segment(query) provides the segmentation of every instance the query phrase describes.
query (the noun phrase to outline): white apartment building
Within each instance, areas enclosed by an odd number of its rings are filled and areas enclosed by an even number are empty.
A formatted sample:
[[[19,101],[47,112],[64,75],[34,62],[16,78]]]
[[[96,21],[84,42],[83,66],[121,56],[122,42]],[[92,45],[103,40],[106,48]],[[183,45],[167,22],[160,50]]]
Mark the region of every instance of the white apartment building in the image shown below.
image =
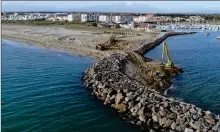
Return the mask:
[[[55,17],[55,22],[56,20],[61,21],[66,21],[67,20],[67,16],[59,16],[59,15]]]
[[[93,13],[89,14],[81,14],[81,21],[84,22],[89,22],[90,20],[90,22],[94,21],[95,22],[99,21],[99,15],[95,14],[91,14]]]
[[[76,21],[81,21],[81,14],[77,13],[78,14],[70,14],[67,16],[67,20],[71,22]]]
[[[109,15],[100,15],[99,17],[99,21],[102,22],[106,22],[107,23],[111,22],[115,22],[115,16]]]
[[[99,17],[99,21],[102,22],[107,22],[107,17],[109,16],[105,15],[100,15]]]
[[[114,22],[117,23],[130,23],[133,19],[133,17],[131,16],[122,16],[118,15],[120,16],[115,16],[115,18]]]
[[[154,17],[154,14],[148,14],[150,15],[138,16],[137,16],[133,18],[134,22],[140,23],[143,22],[152,21]]]
[[[102,22],[106,22],[107,23],[111,22],[118,23],[130,23],[133,19],[133,17],[132,16],[128,16],[114,15],[100,15],[99,17],[99,21]]]

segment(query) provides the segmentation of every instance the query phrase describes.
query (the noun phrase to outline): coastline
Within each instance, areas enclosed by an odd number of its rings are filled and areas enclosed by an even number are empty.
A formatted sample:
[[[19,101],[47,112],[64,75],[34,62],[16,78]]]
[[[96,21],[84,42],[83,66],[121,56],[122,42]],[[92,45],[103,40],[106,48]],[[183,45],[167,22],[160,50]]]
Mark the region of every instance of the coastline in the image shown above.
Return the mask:
[[[157,131],[181,131],[186,132],[201,131],[208,132],[212,131],[216,132],[220,130],[220,115],[216,115],[208,111],[203,110],[199,108],[192,104],[176,100],[172,98],[167,97],[157,90],[153,89],[151,85],[144,85],[134,78],[132,78],[135,74],[130,73],[131,69],[136,72],[135,66],[131,66],[131,64],[135,65],[129,56],[125,54],[114,54],[104,59],[99,61],[85,71],[85,74],[83,78],[85,86],[91,90],[91,95],[92,95],[103,101],[104,105],[111,107],[116,111],[119,112],[123,119],[141,128],[152,132]],[[178,33],[169,33],[165,34],[161,37],[156,39],[150,43],[142,45],[141,47],[134,51],[141,56],[152,49],[158,45],[163,41],[170,36],[189,34],[192,34],[196,32],[180,32]]]
[[[69,52],[73,54],[77,54],[82,56],[86,56],[96,60],[99,60],[108,56],[114,52],[120,52],[121,49],[116,50],[106,51],[96,50],[95,45],[106,42],[110,38],[111,34],[107,35],[106,34],[100,35],[93,35],[91,34],[96,34],[91,31],[78,31],[78,30],[72,33],[67,33],[71,30],[67,30],[59,27],[58,28],[52,27],[47,27],[35,26],[31,30],[32,26],[19,25],[1,25],[3,26],[2,33],[2,38],[11,39],[21,41],[38,46],[38,47],[51,49],[64,51]],[[153,35],[144,35],[140,37],[134,36],[119,36],[119,40],[121,37],[125,39],[121,39],[121,40],[131,44],[129,45],[121,45],[125,47],[122,50],[124,50],[128,51],[126,50],[134,51],[142,55],[143,55],[154,47],[160,44],[162,41],[171,36],[188,34],[192,34],[192,32],[189,33],[185,32],[172,32],[170,33],[166,33],[160,37]],[[44,31],[46,27],[52,30],[53,34],[48,33],[48,31]],[[60,34],[55,34],[57,29],[63,29]],[[74,37],[81,35],[83,36],[79,39]],[[87,37],[91,40],[88,41],[84,39]],[[59,35],[62,33],[66,35],[63,36]],[[71,40],[72,41],[66,40],[65,40],[66,38]],[[41,31],[36,31],[34,30],[43,30]],[[94,43],[90,41],[92,41],[97,41]],[[73,40],[76,41],[77,39],[77,42],[73,42]],[[58,40],[61,39],[64,38],[64,40]],[[96,39],[100,39],[100,41],[98,40]],[[9,27],[8,26],[11,28],[7,29]],[[73,45],[70,44],[73,43]],[[3,28],[6,27],[5,29]],[[61,47],[60,45],[61,42]],[[151,48],[148,47],[150,46]]]
[[[109,51],[105,51],[97,50],[95,45],[104,43],[109,40],[109,39],[112,35],[113,34],[98,33],[94,31],[76,30],[72,30],[66,29],[59,27],[34,26],[20,25],[2,25],[2,37],[4,38],[8,38],[12,39],[26,41],[24,42],[31,43],[39,47],[58,50],[66,51],[74,54],[78,54],[83,56],[87,56],[96,60],[99,60],[103,58],[108,56],[113,52],[118,51],[120,50]],[[125,50],[126,48],[130,48],[132,49],[137,47],[136,45],[141,45],[140,44],[139,41],[141,40],[150,41],[154,35],[155,34],[142,34],[142,36],[118,35],[117,34],[118,38],[117,39],[121,41],[121,45],[123,45],[126,41],[127,45],[124,46]]]
[[[70,53],[74,55],[77,55],[90,58],[96,60],[98,60],[102,58],[104,56],[95,54],[84,52],[86,51],[74,50],[75,49],[71,50],[61,49],[57,48],[47,47],[41,44],[40,42],[31,40],[29,39],[14,37],[10,36],[2,35],[2,39],[6,39],[19,41],[24,42],[27,44],[36,46],[40,48],[44,48],[48,49],[61,51]]]
[[[81,47],[73,48],[66,45],[68,47],[61,47],[51,46],[47,44],[46,45],[37,40],[38,36],[34,38],[30,39],[23,37],[16,36],[15,34],[9,35],[4,35],[3,33],[3,38],[7,38],[21,40],[44,48],[67,51],[72,53],[90,57],[100,61],[97,62],[86,71],[85,72],[84,81],[86,86],[92,90],[92,95],[94,95],[103,101],[105,105],[107,105],[118,111],[125,116],[122,117],[131,123],[141,127],[141,128],[146,129],[153,131],[186,131],[190,132],[195,130],[199,130],[206,131],[211,130],[215,131],[219,130],[220,116],[218,115],[214,115],[208,111],[204,111],[191,104],[173,100],[164,96],[159,92],[150,88],[150,86],[145,86],[133,79],[128,76],[124,73],[123,69],[126,69],[126,62],[130,61],[127,57],[126,52],[122,51],[117,52],[117,51],[113,52],[96,50],[94,47],[90,47],[92,45],[87,45],[88,47]],[[140,55],[143,55],[158,45],[163,41],[170,36],[179,35],[190,34],[192,33],[184,33],[165,33],[164,35],[149,42],[141,45],[136,49],[132,50]],[[56,40],[55,45],[59,45],[59,41]],[[206,123],[210,124],[204,127],[202,126]],[[51,43],[49,40],[45,43]],[[181,110],[186,107],[186,112],[185,110]],[[193,119],[196,115],[197,119]],[[172,116],[170,119],[170,114]]]
[[[191,132],[196,131],[211,132],[216,132],[220,130],[220,115],[216,115],[208,111],[203,110],[199,108],[192,104],[176,100],[172,98],[167,97],[156,90],[151,88],[151,84],[147,86],[140,83],[136,80],[132,78],[128,68],[132,62],[127,55],[117,54],[112,54],[112,55],[101,60],[94,64],[89,68],[86,71],[83,78],[85,86],[91,91],[91,95],[93,95],[102,101],[104,105],[108,106],[120,113],[122,119],[145,130],[153,132],[161,131],[180,132]],[[135,67],[131,70],[135,71]]]

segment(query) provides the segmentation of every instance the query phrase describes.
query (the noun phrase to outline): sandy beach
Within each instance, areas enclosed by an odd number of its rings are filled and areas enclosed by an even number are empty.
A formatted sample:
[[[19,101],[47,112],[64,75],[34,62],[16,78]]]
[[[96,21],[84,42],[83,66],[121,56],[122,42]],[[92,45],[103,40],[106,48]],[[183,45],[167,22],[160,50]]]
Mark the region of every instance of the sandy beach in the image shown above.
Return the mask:
[[[72,30],[59,27],[32,26],[18,25],[2,25],[2,37],[5,38],[20,40],[33,44],[37,46],[46,48],[60,50],[70,52],[74,54],[78,54],[83,56],[87,56],[96,59],[100,59],[109,55],[110,52],[114,52],[118,49],[114,50],[108,50],[104,51],[98,50],[95,48],[97,44],[101,44],[104,43],[109,40],[109,38],[113,35],[111,34],[99,33],[92,31],[87,30],[89,31]],[[157,37],[158,33],[139,33],[140,35],[139,36],[131,35],[117,35],[117,39],[121,41],[122,42],[118,44],[123,48],[118,50],[120,50],[135,50],[135,48],[140,47],[143,43],[147,43],[153,40]]]

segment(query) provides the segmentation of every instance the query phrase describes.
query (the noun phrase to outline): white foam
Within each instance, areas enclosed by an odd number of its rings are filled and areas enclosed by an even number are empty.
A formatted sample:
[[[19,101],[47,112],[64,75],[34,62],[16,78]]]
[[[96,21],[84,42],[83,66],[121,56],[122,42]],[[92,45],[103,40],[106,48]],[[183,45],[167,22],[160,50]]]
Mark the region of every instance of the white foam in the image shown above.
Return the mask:
[[[171,89],[172,89],[176,88],[173,86],[173,83],[169,88],[165,90],[164,95],[167,95],[167,91]]]

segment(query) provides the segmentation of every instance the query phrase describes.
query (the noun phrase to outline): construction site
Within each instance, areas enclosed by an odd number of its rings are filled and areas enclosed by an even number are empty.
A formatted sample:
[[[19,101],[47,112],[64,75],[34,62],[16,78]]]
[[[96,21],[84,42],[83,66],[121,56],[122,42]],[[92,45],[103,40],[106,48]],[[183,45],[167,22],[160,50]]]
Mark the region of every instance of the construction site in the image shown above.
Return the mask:
[[[163,91],[168,88],[172,84],[170,80],[170,78],[176,75],[183,73],[183,70],[177,65],[172,62],[171,59],[166,42],[163,43],[163,50],[161,54],[161,61],[155,61],[149,58],[147,58],[141,55],[136,52],[137,49],[133,48],[132,44],[127,41],[123,40],[121,37],[117,37],[117,35],[113,34],[109,39],[109,40],[103,43],[99,44],[96,45],[96,49],[99,50],[104,51],[108,51],[121,53],[127,55],[129,60],[129,64],[126,65],[127,74],[144,85],[152,86],[153,89],[157,89],[159,91]]]

